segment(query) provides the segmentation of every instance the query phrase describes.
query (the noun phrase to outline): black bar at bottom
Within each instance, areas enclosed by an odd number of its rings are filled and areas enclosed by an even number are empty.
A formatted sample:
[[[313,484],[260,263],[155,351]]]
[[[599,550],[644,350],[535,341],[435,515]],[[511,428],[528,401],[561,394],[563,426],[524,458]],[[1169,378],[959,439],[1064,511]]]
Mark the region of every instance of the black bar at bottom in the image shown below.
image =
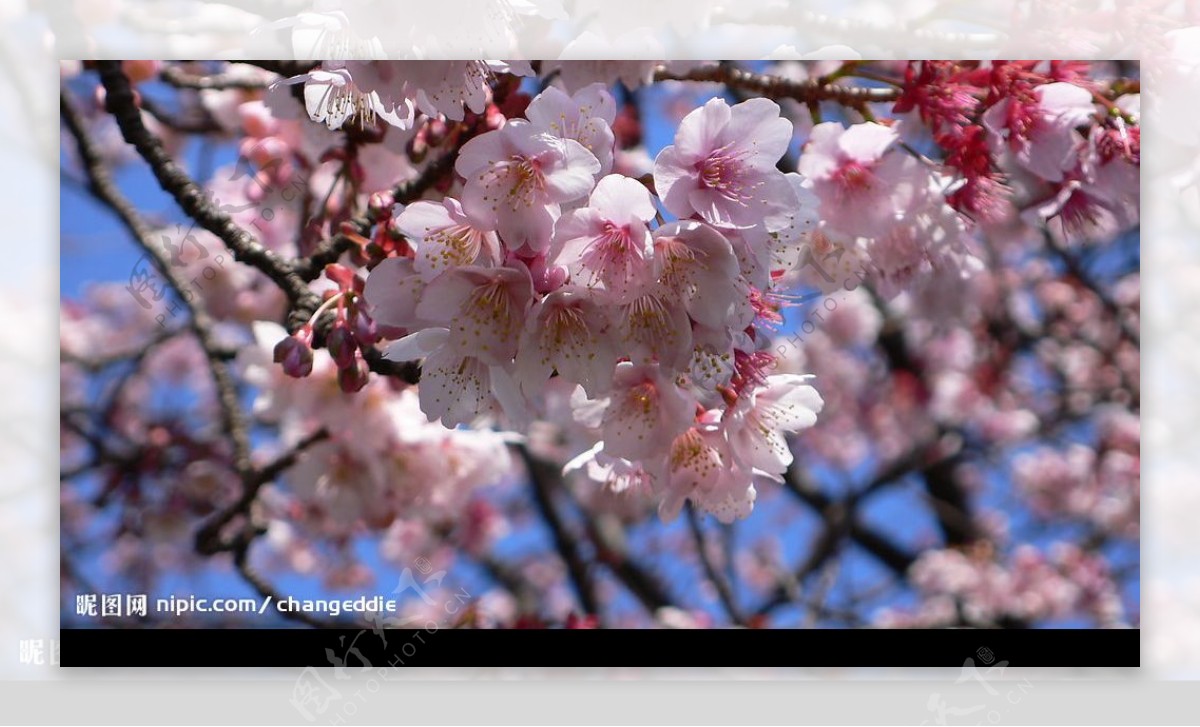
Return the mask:
[[[980,667],[1004,662],[1018,667],[1131,667],[1140,666],[1139,629],[1088,630],[981,630],[959,629],[935,630],[730,630],[389,630],[378,632],[367,629],[130,629],[63,629],[59,635],[62,667],[201,666],[344,666],[348,668],[424,666],[498,667],[503,666],[786,667],[790,666],[861,667],[962,667],[968,658]]]

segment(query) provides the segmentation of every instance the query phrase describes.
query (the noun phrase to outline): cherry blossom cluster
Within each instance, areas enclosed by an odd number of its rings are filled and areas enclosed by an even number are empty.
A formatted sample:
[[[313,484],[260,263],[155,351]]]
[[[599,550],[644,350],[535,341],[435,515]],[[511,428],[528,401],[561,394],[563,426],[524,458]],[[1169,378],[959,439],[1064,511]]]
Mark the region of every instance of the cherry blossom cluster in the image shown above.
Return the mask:
[[[1103,626],[1117,625],[1124,615],[1120,597],[1114,588],[1106,561],[1099,555],[1087,552],[1074,543],[1057,542],[1044,552],[1029,544],[1019,545],[1005,562],[983,548],[974,553],[957,550],[931,550],[922,555],[912,568],[912,580],[922,597],[920,605],[914,610],[886,609],[877,615],[877,625],[893,628],[937,628],[965,622],[976,627],[1005,627],[1061,618],[1081,612],[1090,614]]]
[[[328,533],[350,533],[358,522],[382,530],[398,518],[446,521],[462,513],[474,488],[499,481],[512,466],[502,435],[491,431],[450,430],[422,416],[414,389],[397,390],[383,378],[358,379],[348,388],[347,379],[356,368],[353,345],[362,344],[361,331],[347,331],[345,341],[314,352],[304,348],[279,325],[261,322],[254,324],[254,343],[238,353],[245,379],[259,391],[253,410],[259,420],[279,427],[281,449],[293,448],[317,431],[328,435],[302,451],[286,477],[295,503],[290,509],[294,519],[322,524]],[[300,351],[305,351],[307,378],[297,379],[291,369]],[[333,330],[346,325],[340,317]],[[276,365],[285,349],[283,366]]]
[[[673,143],[654,160],[653,193],[643,181],[613,172],[615,103],[607,88],[595,83],[571,95],[553,87],[532,98],[524,115],[466,142],[454,165],[462,183],[460,198],[416,202],[394,212],[392,226],[410,245],[411,254],[384,259],[368,275],[364,292],[379,330],[405,334],[386,349],[393,360],[422,359],[420,402],[429,417],[451,427],[498,415],[518,429],[539,413],[541,395],[552,376],[575,384],[574,415],[595,433],[596,444],[572,464],[616,488],[634,481],[659,495],[663,517],[672,518],[687,500],[727,521],[748,514],[755,498],[754,475],[779,478],[793,459],[783,435],[813,425],[822,400],[804,376],[775,374],[763,327],[778,319],[772,295],[772,274],[797,245],[807,219],[799,218],[800,179],[774,167],[791,142],[792,128],[773,101],[755,98],[732,106],[717,98],[683,118]],[[676,220],[667,223],[656,202]]]
[[[996,223],[1008,214],[1006,202],[1012,196],[1033,220],[1059,218],[1075,234],[1094,232],[1098,225],[1105,234],[1138,221],[1138,169],[1140,162],[1139,96],[1135,93],[1108,98],[1088,75],[1091,66],[1085,62],[1014,62],[983,64],[924,61],[907,66],[904,92],[894,111],[917,114],[945,155],[944,165],[959,176],[947,197],[951,205],[974,219]]]

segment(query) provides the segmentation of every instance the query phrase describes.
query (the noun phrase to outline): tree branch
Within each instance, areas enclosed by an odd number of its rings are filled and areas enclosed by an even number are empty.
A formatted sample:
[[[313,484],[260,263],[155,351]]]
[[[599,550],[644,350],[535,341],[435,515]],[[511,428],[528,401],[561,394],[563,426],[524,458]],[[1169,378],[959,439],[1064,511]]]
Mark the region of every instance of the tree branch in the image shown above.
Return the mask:
[[[304,280],[297,275],[289,262],[261,244],[249,233],[240,227],[222,210],[213,205],[202,190],[166,152],[161,141],[146,128],[131,84],[118,61],[98,61],[97,65],[106,93],[106,107],[115,118],[125,140],[132,145],[149,165],[161,187],[173,197],[187,215],[222,241],[238,261],[253,266],[271,278],[285,293],[294,305],[313,304],[316,296],[309,291]]]
[[[84,128],[81,116],[70,102],[67,89],[61,90],[60,110],[64,124],[76,141],[87,178],[89,191],[115,213],[183,303],[189,314],[189,325],[205,354],[214,383],[223,429],[232,445],[232,467],[245,480],[252,471],[247,427],[240,408],[236,385],[212,333],[213,322],[206,311],[185,294],[186,283],[180,279],[161,250],[153,244],[152,232],[133,206],[117,189],[94,143]]]
[[[176,88],[200,90],[225,90],[229,89],[252,90],[265,90],[269,84],[262,79],[241,77],[228,73],[209,75],[202,75],[190,73],[177,66],[167,65],[162,68],[160,75],[163,81]]]
[[[737,603],[729,583],[718,571],[712,561],[707,551],[707,541],[701,527],[699,519],[693,507],[688,503],[687,508],[687,518],[696,547],[697,553],[708,580],[712,583],[725,610],[732,623],[741,626],[745,626],[746,622]]]
[[[553,502],[551,483],[559,479],[555,466],[535,458],[525,445],[515,445],[516,449],[525,465],[531,481],[535,503],[550,530],[556,548],[567,568],[570,579],[586,614],[599,616],[600,610],[594,582],[589,572],[587,563],[579,551],[578,545],[562,520]]]
[[[700,67],[685,73],[674,73],[664,67],[657,69],[653,78],[657,81],[685,81],[722,83],[732,88],[751,92],[770,99],[792,99],[806,104],[830,101],[853,107],[860,107],[867,103],[893,103],[899,98],[899,90],[895,88],[874,88],[843,86],[830,83],[823,83],[818,79],[795,81],[774,76],[757,74],[727,65]]]

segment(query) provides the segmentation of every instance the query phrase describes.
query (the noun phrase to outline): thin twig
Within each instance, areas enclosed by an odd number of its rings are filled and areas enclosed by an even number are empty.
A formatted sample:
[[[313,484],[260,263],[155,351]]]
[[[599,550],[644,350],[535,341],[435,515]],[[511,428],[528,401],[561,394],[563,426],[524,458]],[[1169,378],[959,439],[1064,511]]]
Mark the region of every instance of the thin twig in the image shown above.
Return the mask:
[[[712,583],[725,610],[732,623],[741,626],[745,626],[746,622],[737,604],[730,585],[726,579],[717,569],[713,563],[707,551],[707,540],[701,527],[699,518],[690,503],[686,506],[687,518],[693,537],[698,555],[707,578]]]
[[[276,612],[285,618],[299,622],[317,628],[324,629],[339,628],[342,624],[318,618],[300,609],[279,609],[277,604],[287,599],[276,589],[254,568],[249,563],[249,554],[250,540],[246,539],[238,543],[233,550],[233,560],[235,568],[240,576],[264,599],[268,599],[276,605]]]

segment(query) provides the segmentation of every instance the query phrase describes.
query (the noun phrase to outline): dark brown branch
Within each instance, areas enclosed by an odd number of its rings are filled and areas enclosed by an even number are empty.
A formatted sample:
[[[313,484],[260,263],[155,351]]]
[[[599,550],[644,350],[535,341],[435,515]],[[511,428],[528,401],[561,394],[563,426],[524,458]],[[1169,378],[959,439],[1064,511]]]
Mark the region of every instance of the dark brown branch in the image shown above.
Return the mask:
[[[596,560],[608,568],[630,593],[638,599],[652,616],[661,608],[675,605],[664,584],[632,558],[626,545],[613,537],[610,529],[601,527],[596,517],[590,517],[585,519],[585,525],[588,536],[596,550]]]
[[[400,362],[385,358],[383,353],[379,349],[371,348],[363,352],[364,360],[367,364],[370,371],[379,375],[395,378],[410,384],[416,384],[420,382],[421,366],[415,361]]]
[[[97,65],[106,93],[106,107],[115,118],[125,140],[132,145],[149,165],[161,187],[171,195],[189,217],[221,240],[238,261],[255,267],[274,281],[295,305],[312,302],[315,298],[289,262],[261,244],[249,233],[234,223],[231,217],[213,204],[203,191],[166,152],[161,141],[148,130],[143,122],[134,92],[118,61],[98,61]]]
[[[817,488],[795,462],[785,475],[784,487],[829,522],[835,531],[843,531],[858,545],[899,575],[904,575],[916,556],[907,552],[870,528],[848,513],[845,504],[833,500]],[[815,565],[808,570],[815,570]]]
[[[844,501],[833,499],[819,490],[805,471],[794,462],[785,475],[785,488],[817,513],[825,524],[819,535],[815,538],[807,556],[797,569],[795,575],[780,584],[766,601],[756,609],[756,614],[763,615],[777,607],[794,601],[803,582],[827,564],[839,551],[843,543],[848,539],[861,548],[898,576],[905,579],[909,568],[916,559],[916,555],[907,551],[859,520],[855,513],[855,507],[860,497],[853,496]],[[881,472],[880,477],[894,474],[892,466]]]
[[[423,194],[443,179],[453,170],[454,163],[457,158],[457,149],[446,153],[426,166],[417,178],[397,185],[392,190],[394,202],[402,204],[409,204],[420,199]],[[308,281],[319,276],[326,265],[337,261],[341,255],[353,248],[355,243],[349,235],[339,233],[319,243],[309,256],[295,262],[295,271],[303,280]],[[375,222],[374,217],[370,213],[351,222],[359,236],[366,236]]]
[[[243,478],[243,488],[239,498],[210,517],[206,523],[198,530],[195,539],[195,546],[198,552],[211,554],[234,547],[221,538],[222,530],[240,514],[247,515],[253,502],[262,486],[272,481],[293,465],[306,450],[313,445],[328,438],[330,433],[323,429],[319,429],[304,438],[291,449],[260,469],[252,471]]]

